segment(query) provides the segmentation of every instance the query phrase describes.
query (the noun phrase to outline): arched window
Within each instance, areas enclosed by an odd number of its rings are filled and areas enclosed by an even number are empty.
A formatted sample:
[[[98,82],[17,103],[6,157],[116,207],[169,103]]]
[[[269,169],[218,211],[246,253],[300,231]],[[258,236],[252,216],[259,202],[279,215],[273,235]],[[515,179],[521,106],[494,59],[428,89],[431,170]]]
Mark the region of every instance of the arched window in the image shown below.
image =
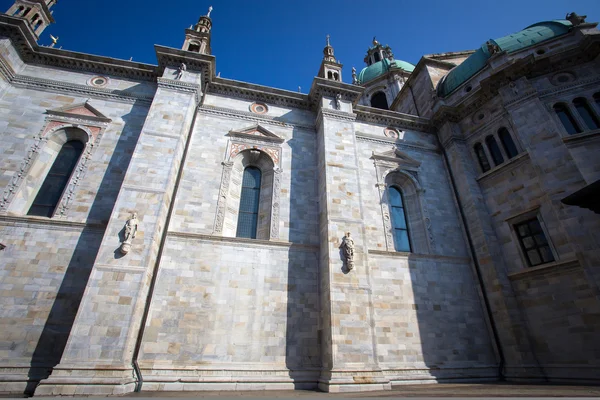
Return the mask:
[[[188,51],[193,52],[199,52],[200,50],[200,45],[197,43],[193,42],[191,43],[190,43],[188,47]]]
[[[259,207],[261,180],[261,171],[255,167],[247,167],[244,171],[242,181],[242,186],[239,211],[236,237],[250,238],[255,239],[257,235],[257,228]]]
[[[371,107],[387,110],[389,110],[386,96],[384,92],[379,91],[372,95],[371,100]]]
[[[374,56],[375,62],[377,62],[381,61],[381,57],[379,53],[377,51],[375,54],[374,52]]]
[[[498,133],[501,142],[509,159],[515,157],[518,153],[516,146],[510,134],[507,129],[503,127],[499,129]]]
[[[58,154],[29,210],[28,215],[52,217],[55,209],[78,161],[82,153],[84,146],[82,142],[76,140],[72,140],[65,143]]]
[[[567,132],[569,135],[580,133],[583,131],[579,127],[565,104],[556,104],[553,108]]]
[[[411,249],[406,216],[402,193],[395,187],[392,186],[388,188],[391,217],[394,236],[395,251],[411,252]]]
[[[484,173],[490,170],[491,168],[486,155],[483,147],[481,143],[476,143],[474,146],[474,150],[476,154],[481,168]]]
[[[586,125],[590,130],[599,129],[600,125],[597,118],[594,113],[591,109],[586,99],[584,98],[576,98],[573,102],[574,106]]]
[[[485,141],[487,145],[489,151],[492,157],[495,166],[497,166],[503,163],[504,161],[502,154],[498,145],[493,135],[490,135],[486,137]]]
[[[19,7],[14,11],[13,16],[17,16],[23,12],[24,8],[24,6],[21,6]]]

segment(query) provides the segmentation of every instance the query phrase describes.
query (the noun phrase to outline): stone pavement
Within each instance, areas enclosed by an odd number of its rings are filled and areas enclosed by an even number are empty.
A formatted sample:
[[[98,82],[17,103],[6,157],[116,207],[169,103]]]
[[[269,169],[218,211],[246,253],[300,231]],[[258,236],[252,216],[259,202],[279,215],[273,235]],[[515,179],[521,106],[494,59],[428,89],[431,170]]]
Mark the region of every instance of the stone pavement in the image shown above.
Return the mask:
[[[463,397],[481,398],[498,397],[584,397],[600,398],[600,386],[580,386],[540,384],[536,385],[491,383],[489,384],[425,384],[396,386],[392,391],[381,391],[350,393],[326,393],[315,391],[302,390],[292,391],[246,391],[234,392],[230,391],[182,392],[145,392],[130,394],[124,397],[174,397],[197,398],[225,397],[230,398],[298,398],[302,397],[317,398],[386,398]]]

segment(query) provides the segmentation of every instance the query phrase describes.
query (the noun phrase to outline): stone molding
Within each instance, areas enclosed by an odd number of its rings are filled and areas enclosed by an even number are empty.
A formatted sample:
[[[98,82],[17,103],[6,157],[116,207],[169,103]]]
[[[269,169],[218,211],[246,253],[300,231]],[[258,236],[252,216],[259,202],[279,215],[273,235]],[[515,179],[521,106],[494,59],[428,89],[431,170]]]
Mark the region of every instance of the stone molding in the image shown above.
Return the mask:
[[[370,142],[379,144],[388,145],[393,145],[399,148],[409,149],[414,150],[421,152],[425,152],[434,153],[439,155],[440,153],[439,149],[434,147],[427,147],[418,144],[397,139],[388,138],[360,132],[356,132],[355,135],[358,141]]]
[[[100,234],[106,229],[106,224],[89,223],[83,222],[68,221],[41,217],[27,216],[22,216],[0,215],[0,225],[7,226],[24,227],[28,227],[40,229],[47,229],[63,231],[80,231],[84,229],[90,229],[96,231]]]
[[[241,82],[219,78],[214,78],[206,91],[210,94],[215,94],[224,95],[230,97],[262,102],[286,107],[302,109],[309,109],[310,106],[307,95],[278,89]]]
[[[579,146],[600,140],[600,129],[595,129],[597,130],[588,131],[581,133],[567,136],[562,138],[562,140],[568,148],[576,147]]]
[[[308,251],[318,251],[320,247],[317,245],[304,244],[295,242],[287,242],[275,240],[247,239],[245,238],[229,237],[205,234],[174,231],[168,231],[167,237],[180,240],[192,240],[227,243],[241,247],[253,248],[254,247],[275,247],[282,248],[305,249]]]
[[[308,125],[287,121],[280,121],[275,117],[257,114],[251,112],[245,111],[234,110],[222,107],[207,105],[202,105],[198,108],[198,112],[203,114],[223,116],[237,120],[242,119],[259,123],[269,124],[291,128],[300,128],[314,132],[316,128],[314,125]]]
[[[427,261],[433,260],[438,261],[442,261],[446,263],[467,264],[471,262],[471,259],[467,257],[462,257],[441,255],[435,254],[427,254],[407,252],[399,252],[391,250],[387,251],[386,250],[372,249],[368,249],[369,254],[378,255],[395,258],[412,259]]]
[[[194,94],[197,105],[199,103],[202,95],[200,85],[184,82],[167,78],[158,77],[157,80],[158,89],[159,88],[176,91],[177,92],[189,94]]]
[[[517,168],[526,162],[530,160],[529,153],[524,151],[511,159],[501,164],[482,174],[478,177],[476,179],[481,185],[489,183],[487,181],[498,177]]]
[[[386,126],[394,126],[402,129],[415,130],[427,133],[435,133],[435,128],[431,125],[431,121],[427,119],[393,111],[376,109],[371,107],[358,105],[354,110],[357,116],[356,120],[360,121],[373,123]]]
[[[571,91],[578,88],[583,87],[590,85],[597,85],[600,81],[600,77],[593,77],[595,78],[584,79],[580,79],[568,84],[557,87],[547,89],[543,90],[538,93],[539,97],[542,98],[562,93],[567,91]]]
[[[356,114],[348,113],[341,111],[334,110],[322,108],[320,108],[317,115],[316,121],[316,126],[320,126],[325,118],[328,118],[341,121],[350,122],[356,122]]]

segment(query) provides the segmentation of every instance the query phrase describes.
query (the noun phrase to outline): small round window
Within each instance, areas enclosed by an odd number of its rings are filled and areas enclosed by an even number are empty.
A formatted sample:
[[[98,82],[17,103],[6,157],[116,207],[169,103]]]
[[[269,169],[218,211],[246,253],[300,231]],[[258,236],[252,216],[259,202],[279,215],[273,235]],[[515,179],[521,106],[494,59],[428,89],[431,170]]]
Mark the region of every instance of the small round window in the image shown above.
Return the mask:
[[[268,112],[268,108],[266,104],[262,103],[255,102],[250,105],[250,111],[257,114],[265,114]]]
[[[108,79],[107,77],[99,76],[95,76],[97,77],[93,77],[89,82],[92,86],[99,87],[105,87],[108,83]]]

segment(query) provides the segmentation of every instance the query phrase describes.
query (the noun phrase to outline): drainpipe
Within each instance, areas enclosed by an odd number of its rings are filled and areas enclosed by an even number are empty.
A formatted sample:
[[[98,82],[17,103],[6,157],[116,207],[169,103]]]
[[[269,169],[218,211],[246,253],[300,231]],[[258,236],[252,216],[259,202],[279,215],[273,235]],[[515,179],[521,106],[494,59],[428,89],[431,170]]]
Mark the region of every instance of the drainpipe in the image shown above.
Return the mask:
[[[169,208],[165,223],[164,231],[163,231],[155,264],[153,269],[153,273],[147,296],[142,319],[135,346],[132,359],[133,368],[137,378],[137,382],[134,392],[141,392],[143,384],[143,377],[138,362],[138,358],[145,329],[158,274],[159,267],[167,237],[168,230],[173,212],[181,179],[183,174],[183,169],[185,165],[191,141],[193,128],[194,129],[200,104],[195,107],[193,117],[188,134],[178,173],[176,178],[174,191]]]
[[[493,338],[497,349],[500,360],[499,359],[498,373],[501,382],[506,380],[504,373],[505,358],[497,328],[492,312],[481,270],[475,250],[470,232],[465,214],[456,186],[456,182],[450,164],[446,150],[441,144],[437,136],[438,144],[442,150],[445,163],[449,174],[454,195],[457,201],[460,216],[465,229],[470,253],[474,263],[478,281],[481,288],[486,311],[487,312],[493,334]]]

